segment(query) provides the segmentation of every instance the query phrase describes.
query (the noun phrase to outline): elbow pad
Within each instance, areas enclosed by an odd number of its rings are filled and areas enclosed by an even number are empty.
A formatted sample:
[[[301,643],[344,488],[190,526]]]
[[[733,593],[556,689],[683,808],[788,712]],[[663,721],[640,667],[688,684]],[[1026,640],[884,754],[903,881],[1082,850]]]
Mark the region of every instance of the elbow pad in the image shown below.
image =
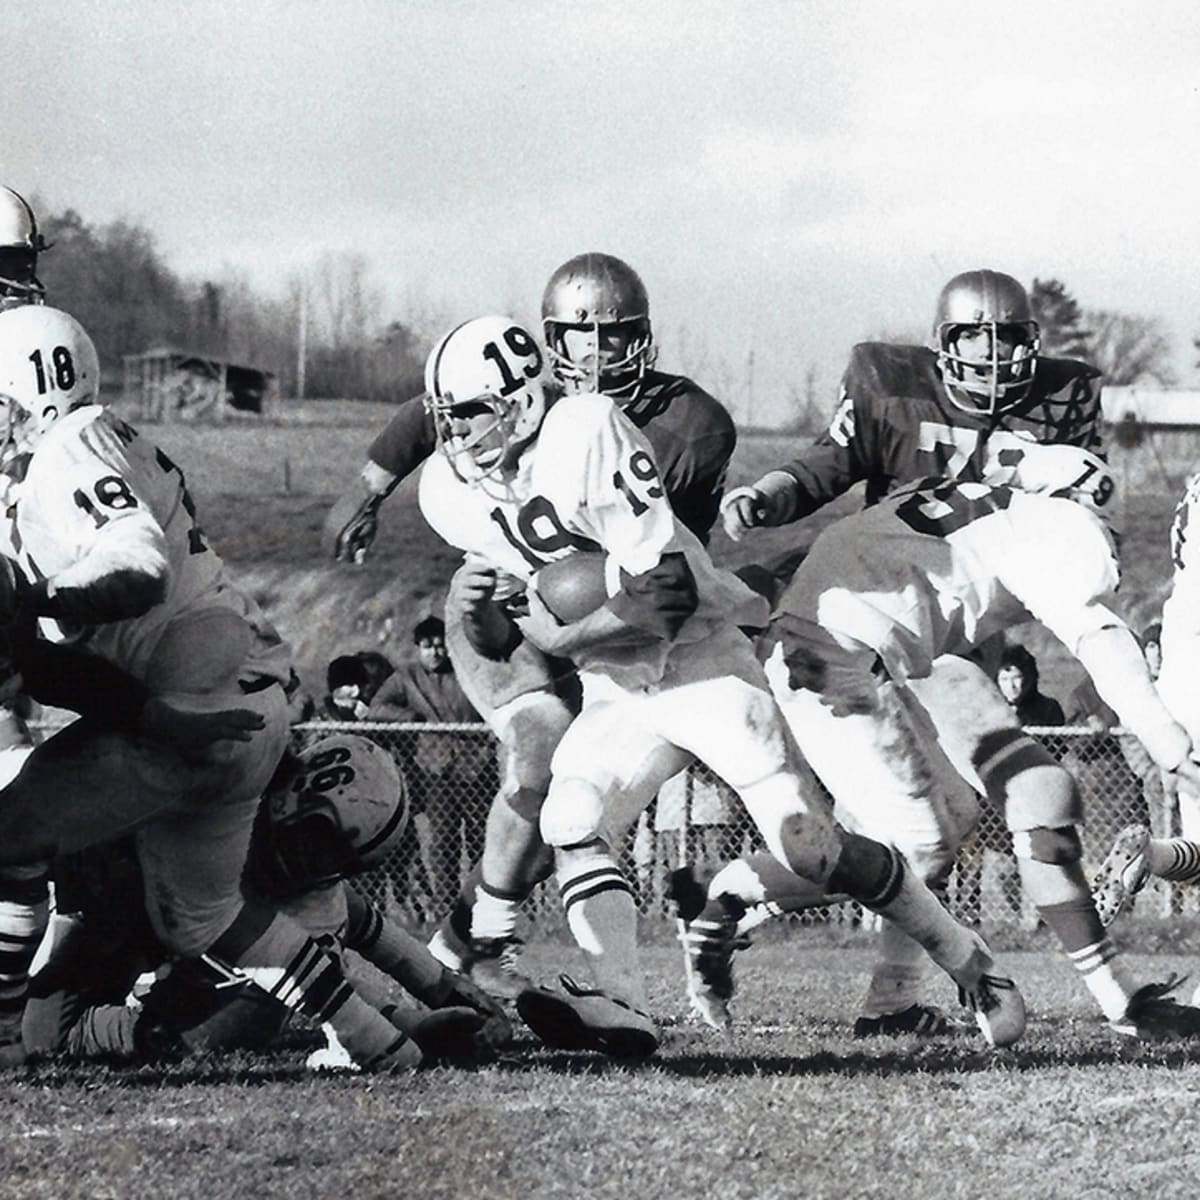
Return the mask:
[[[699,604],[698,590],[695,578],[684,554],[679,551],[664,555],[658,564],[649,571],[631,577],[622,571],[622,590],[608,602],[609,609],[630,626],[669,640],[673,639],[686,621],[696,610]]]

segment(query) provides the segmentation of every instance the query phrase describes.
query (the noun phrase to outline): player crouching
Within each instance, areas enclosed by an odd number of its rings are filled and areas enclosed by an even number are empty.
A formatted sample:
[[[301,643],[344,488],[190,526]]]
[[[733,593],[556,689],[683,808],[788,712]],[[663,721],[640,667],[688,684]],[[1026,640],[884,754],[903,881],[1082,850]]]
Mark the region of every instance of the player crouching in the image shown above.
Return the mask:
[[[511,1030],[499,1007],[465,978],[442,967],[421,943],[364,898],[349,880],[381,863],[402,839],[409,817],[406,787],[390,755],[364,737],[338,734],[323,738],[298,755],[286,754],[260,806],[243,883],[245,895],[275,903],[339,958],[351,949],[433,1012],[395,1005],[386,986],[363,974],[355,980],[358,991],[419,1047],[426,1061],[476,1061],[510,1038]],[[55,878],[59,908],[53,948],[33,979],[24,1019],[24,1042],[29,1054],[63,1053],[76,1058],[172,1057],[187,1052],[266,1048],[279,1032],[289,1011],[238,970],[211,955],[171,962],[150,926],[143,901],[144,882],[131,842],[89,848],[56,863]],[[328,1045],[309,1058],[312,1066],[357,1069],[328,1024],[323,1026]],[[156,969],[160,977],[135,1007],[124,1002],[138,975]]]

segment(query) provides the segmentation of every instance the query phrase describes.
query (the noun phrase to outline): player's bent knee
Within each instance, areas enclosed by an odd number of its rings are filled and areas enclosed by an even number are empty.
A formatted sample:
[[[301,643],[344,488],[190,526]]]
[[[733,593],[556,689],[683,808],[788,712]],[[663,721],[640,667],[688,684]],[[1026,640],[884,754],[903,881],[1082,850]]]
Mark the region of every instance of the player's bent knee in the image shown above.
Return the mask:
[[[777,858],[804,880],[823,885],[828,882],[842,851],[842,836],[833,824],[802,813],[793,813],[786,816],[779,822],[777,840],[767,835],[768,845]]]
[[[580,845],[594,840],[600,835],[603,821],[603,796],[601,790],[592,783],[579,779],[568,778],[555,780],[541,812],[540,829],[543,840],[550,846],[557,848]]]
[[[1082,858],[1082,843],[1078,832],[1072,825],[1058,828],[1039,828],[1013,833],[1013,847],[1015,857],[1046,864],[1063,865],[1079,862]]]
[[[524,813],[520,805],[527,805],[535,797],[534,815],[550,784],[550,765],[555,751],[572,718],[565,704],[553,694],[540,692],[527,694],[497,710],[491,722],[500,744],[501,771],[502,775],[501,792],[511,806]]]
[[[1054,829],[1076,824],[1082,819],[1082,806],[1078,788],[1073,778],[1044,747],[1018,729],[1004,729],[984,737],[972,759],[990,800],[1003,812],[1008,829],[1014,833],[1041,828]]]

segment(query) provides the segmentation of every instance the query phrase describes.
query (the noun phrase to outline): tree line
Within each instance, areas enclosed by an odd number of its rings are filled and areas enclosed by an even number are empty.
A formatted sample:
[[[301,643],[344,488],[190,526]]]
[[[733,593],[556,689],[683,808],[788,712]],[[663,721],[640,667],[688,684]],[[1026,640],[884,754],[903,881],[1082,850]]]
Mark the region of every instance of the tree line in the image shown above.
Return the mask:
[[[105,225],[89,224],[76,210],[44,214],[40,225],[50,249],[39,259],[39,272],[51,302],[62,306],[79,319],[92,336],[111,382],[118,387],[123,356],[166,347],[272,372],[276,377],[280,394],[398,400],[420,391],[427,338],[419,331],[400,321],[381,323],[382,298],[371,284],[363,257],[323,255],[305,275],[293,278],[281,297],[263,295],[239,276],[193,281],[182,278],[164,258],[151,231],[136,222],[121,219]]]
[[[237,274],[198,281],[183,279],[164,258],[150,229],[128,219],[95,226],[72,209],[43,215],[42,228],[50,247],[38,266],[50,298],[75,314],[90,332],[114,384],[119,382],[122,357],[166,346],[273,372],[281,395],[399,400],[421,391],[424,354],[438,323],[435,314],[405,322],[380,320],[383,303],[362,255],[322,255],[305,274],[294,277],[281,296],[265,296]],[[1172,367],[1170,338],[1157,319],[1082,307],[1062,281],[1034,279],[1029,296],[1041,328],[1043,353],[1080,358],[1101,368],[1109,385],[1171,386],[1176,380]],[[814,381],[807,376],[805,407],[813,407]]]

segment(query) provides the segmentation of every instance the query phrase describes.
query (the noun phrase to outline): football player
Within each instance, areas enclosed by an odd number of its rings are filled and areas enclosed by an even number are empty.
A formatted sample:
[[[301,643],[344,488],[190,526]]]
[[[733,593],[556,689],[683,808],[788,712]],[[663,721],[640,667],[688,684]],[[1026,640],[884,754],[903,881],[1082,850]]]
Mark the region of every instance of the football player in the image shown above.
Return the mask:
[[[11,188],[0,186],[0,310],[25,304],[43,302],[45,289],[36,275],[38,255],[48,248],[38,228],[34,213],[24,198]]]
[[[725,532],[737,540],[756,527],[787,524],[808,515],[862,481],[868,506],[899,486],[929,477],[977,481],[990,457],[1030,442],[1073,445],[1099,452],[1101,420],[1099,372],[1083,363],[1039,353],[1039,333],[1025,289],[1011,276],[991,269],[965,271],[949,280],[937,296],[931,346],[863,343],[854,347],[841,382],[839,403],[828,430],[791,462],[767,473],[752,486],[731,489],[722,504]],[[885,926],[875,973],[857,1033],[938,1032],[948,1027],[943,1013],[920,1002],[920,950]],[[778,899],[786,906],[788,880],[781,875],[767,885],[766,899],[747,921],[766,919]],[[801,549],[769,565],[776,595],[804,555]],[[975,801],[948,767],[943,790],[958,793],[954,806],[970,811]],[[673,884],[687,908],[687,893],[697,894],[692,871],[684,870]],[[752,863],[759,876],[770,879],[773,867],[765,856]]]
[[[756,527],[785,525],[812,513],[859,482],[865,482],[868,506],[904,483],[927,478],[978,480],[986,463],[1006,447],[1027,443],[1068,444],[1099,452],[1101,419],[1099,372],[1085,363],[1039,354],[1040,335],[1025,288],[1014,278],[996,270],[965,271],[948,281],[937,298],[931,346],[864,343],[854,346],[841,382],[839,402],[828,430],[793,461],[769,472],[751,486],[730,489],[721,505],[726,532],[737,540]]]
[[[1156,684],[1163,701],[1192,737],[1194,746],[1200,746],[1200,690],[1196,684],[1200,665],[1200,473],[1191,477],[1176,508],[1171,527],[1170,544],[1173,569],[1171,591],[1163,606],[1160,643],[1163,660]],[[1093,881],[1094,897],[1103,922],[1107,925],[1128,908],[1150,875],[1179,883],[1200,882],[1200,792],[1180,778],[1178,793],[1182,837],[1154,838],[1145,826],[1132,826],[1122,830]]]
[[[149,913],[156,934],[171,952],[188,958],[207,952],[241,969],[286,1003],[329,1021],[360,1065],[387,1070],[419,1064],[420,1049],[351,989],[338,963],[293,920],[269,906],[244,901],[238,887],[259,796],[283,753],[288,734],[287,691],[293,679],[289,651],[252,601],[232,585],[200,529],[180,470],[159,448],[100,406],[96,347],[77,321],[55,308],[28,305],[0,312],[0,467],[20,482],[9,496],[3,540],[24,571],[4,573],[3,613],[40,618],[48,637],[68,641],[125,672],[155,696],[199,714],[227,711],[234,699],[245,716],[245,740],[223,740],[188,753],[162,741],[80,720],[33,749],[18,777],[0,792],[0,867],[5,871],[0,913],[7,983],[19,991],[46,915],[46,863],[55,856],[135,830]],[[19,1014],[7,1014],[0,1037],[19,1056]]]
[[[1200,1011],[1168,999],[1169,985],[1135,986],[1100,922],[1081,869],[1080,798],[1073,777],[1039,744],[1023,732],[991,678],[965,656],[992,635],[1031,618],[1040,621],[1076,655],[1100,693],[1162,768],[1194,781],[1200,773],[1189,760],[1191,738],[1160,701],[1137,639],[1108,603],[1120,577],[1115,548],[1104,522],[1115,489],[1112,477],[1098,458],[1078,448],[1030,444],[1019,450],[1007,446],[997,457],[996,483],[932,481],[902,489],[881,504],[839,521],[822,534],[782,595],[770,623],[768,674],[800,745],[823,757],[817,769],[838,799],[837,812],[849,826],[895,844],[927,879],[948,872],[967,827],[939,810],[934,775],[921,755],[934,736],[963,777],[1005,815],[1024,888],[1116,1031],[1138,1037],[1200,1035]],[[702,920],[725,923],[728,948],[741,901],[722,902],[718,875]],[[905,703],[904,688],[920,707]]]
[[[464,608],[471,600],[470,573],[462,569],[451,584],[446,615],[448,649],[464,691],[498,738],[502,784],[489,812],[482,862],[466,878],[454,910],[442,923],[431,944],[441,960],[458,969],[475,964],[476,979],[499,994],[513,999],[527,982],[514,968],[519,945],[516,930],[520,907],[551,868],[550,857],[537,832],[538,816],[548,787],[550,756],[571,719],[577,686],[570,664],[548,657],[526,641],[500,662],[479,653],[463,623]],[[548,279],[542,302],[543,327],[555,386],[566,393],[599,391],[612,396],[649,442],[659,470],[658,484],[683,524],[703,542],[714,523],[736,435],[733,422],[721,404],[687,378],[657,371],[647,292],[637,273],[622,260],[604,253],[586,253],[564,262]],[[420,397],[407,403],[373,443],[361,481],[368,495],[337,538],[337,558],[359,562],[374,538],[377,511],[385,496],[433,452],[436,442],[432,416]],[[502,384],[515,390],[524,376]]]
[[[426,947],[364,898],[348,879],[379,864],[401,841],[409,816],[406,789],[391,756],[366,738],[337,733],[321,739],[299,754],[286,753],[260,805],[242,885],[247,896],[278,905],[337,955],[352,949],[440,1015],[432,1019],[397,1005],[365,975],[357,985],[390,1020],[415,1040],[427,1057],[471,1057],[476,1051],[474,1037],[486,1020],[491,1041],[505,1041],[512,1033],[496,1002],[434,960]],[[145,918],[144,887],[134,845],[127,839],[59,860],[55,865],[57,907],[54,946],[33,978],[24,1017],[24,1045],[29,1055],[63,1052],[75,1057],[142,1057],[197,1049],[260,1048],[276,1034],[289,1011],[239,972],[208,956],[171,964],[136,1007],[124,1002],[140,973],[164,967],[164,953]],[[330,1061],[331,1043],[318,1060]]]
[[[997,1045],[1014,1041],[1024,1028],[1024,1005],[1012,981],[996,977],[991,955],[979,937],[956,923],[892,850],[836,828],[782,721],[750,643],[738,627],[763,620],[762,602],[738,580],[714,567],[703,545],[675,516],[665,497],[649,443],[610,398],[599,393],[572,393],[546,409],[542,352],[527,331],[506,317],[483,317],[452,329],[430,353],[425,379],[442,451],[422,469],[418,501],[427,520],[445,540],[468,554],[469,615],[496,656],[510,656],[528,637],[547,653],[573,660],[583,683],[583,708],[554,751],[550,788],[540,816],[540,835],[555,852],[555,870],[569,927],[592,967],[597,987],[585,990],[564,977],[565,993],[531,987],[516,1002],[523,1019],[550,1044],[599,1050],[619,1057],[644,1057],[656,1048],[659,1031],[649,1015],[637,960],[636,911],[631,889],[616,862],[612,848],[665,780],[699,759],[737,790],[775,858],[819,890],[831,885],[896,918],[957,982],[976,1008],[981,1027]],[[548,563],[590,550],[604,552],[608,601],[570,624],[559,623],[537,596],[537,572]],[[523,602],[526,612],[506,627],[506,616]]]

